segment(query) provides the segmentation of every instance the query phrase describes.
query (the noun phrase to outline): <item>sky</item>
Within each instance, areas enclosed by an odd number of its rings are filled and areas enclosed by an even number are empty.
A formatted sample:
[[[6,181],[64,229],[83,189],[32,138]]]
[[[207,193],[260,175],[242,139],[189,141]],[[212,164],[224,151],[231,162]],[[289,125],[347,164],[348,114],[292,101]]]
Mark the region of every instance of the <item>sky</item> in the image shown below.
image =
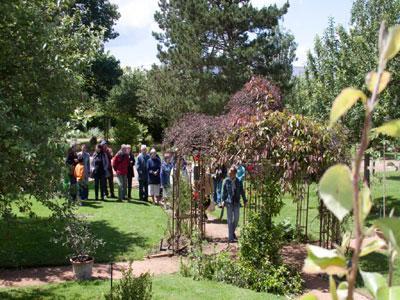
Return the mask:
[[[156,41],[152,35],[152,31],[157,31],[158,27],[153,17],[154,13],[157,9],[157,0],[111,0],[109,1],[118,5],[121,16],[116,26],[116,30],[120,35],[115,39],[106,44],[106,48],[121,62],[122,66],[129,66],[135,68],[148,68],[154,63],[158,63],[157,54]],[[283,27],[294,35],[297,45],[297,59],[294,64],[296,66],[304,66],[308,50],[312,49],[314,39],[317,34],[322,34],[328,23],[328,18],[333,17],[336,22],[347,26],[349,22],[352,0],[289,0],[290,6],[289,11],[284,17],[282,24]],[[272,4],[282,5],[287,0],[251,0],[254,6],[261,7]]]

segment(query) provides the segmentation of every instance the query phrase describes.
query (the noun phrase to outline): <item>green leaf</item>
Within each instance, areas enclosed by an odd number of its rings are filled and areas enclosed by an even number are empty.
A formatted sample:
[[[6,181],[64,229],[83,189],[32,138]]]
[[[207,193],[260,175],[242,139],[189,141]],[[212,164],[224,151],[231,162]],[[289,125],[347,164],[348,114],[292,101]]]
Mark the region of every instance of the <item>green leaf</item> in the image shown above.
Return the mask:
[[[390,28],[389,27],[388,34],[386,40],[383,56],[387,61],[395,56],[396,56],[400,49],[400,25],[396,25]]]
[[[362,220],[365,220],[368,215],[370,211],[372,206],[371,197],[371,193],[369,188],[365,183],[359,195],[360,205],[361,211],[360,209]]]
[[[360,253],[360,257],[365,256],[373,252],[377,252],[386,246],[386,243],[382,240],[378,238],[373,240],[364,246],[363,247]]]
[[[398,120],[393,120],[385,123],[381,126],[374,129],[372,131],[377,134],[384,134],[393,137],[400,137],[400,119],[396,119]]]
[[[370,92],[373,93],[376,85],[377,84],[378,76],[377,72],[369,72],[366,78],[366,84]],[[391,74],[389,72],[385,71],[382,74],[382,76],[379,84],[378,93],[380,93],[385,89],[389,82],[391,78]]]
[[[305,261],[305,264],[302,270],[307,273],[326,273],[332,275],[344,275],[347,271],[346,259],[341,255],[335,249],[331,250],[325,249],[317,246],[311,245],[307,245],[307,251],[308,255]]]
[[[318,297],[315,295],[311,293],[307,293],[307,294],[302,295],[299,300],[318,300]]]
[[[389,217],[387,218],[383,218],[379,219],[374,222],[374,226],[381,230],[386,239],[395,247],[399,250],[400,250],[400,218]]]
[[[341,221],[352,209],[353,191],[352,185],[351,172],[347,165],[342,164],[338,164],[331,167],[324,173],[319,183],[319,193],[324,203],[329,210]]]
[[[357,89],[353,88],[346,88],[340,93],[334,101],[332,107],[330,115],[330,126],[331,126],[343,115],[360,99],[365,102],[367,98],[363,92]]]
[[[396,300],[400,299],[400,287],[398,286],[394,286],[389,288],[388,286],[384,286],[386,287],[382,287],[378,290],[376,299],[383,300]]]
[[[360,271],[362,277],[364,282],[365,287],[369,290],[374,297],[377,298],[379,289],[387,287],[387,283],[386,280],[381,274],[373,272],[366,272]]]

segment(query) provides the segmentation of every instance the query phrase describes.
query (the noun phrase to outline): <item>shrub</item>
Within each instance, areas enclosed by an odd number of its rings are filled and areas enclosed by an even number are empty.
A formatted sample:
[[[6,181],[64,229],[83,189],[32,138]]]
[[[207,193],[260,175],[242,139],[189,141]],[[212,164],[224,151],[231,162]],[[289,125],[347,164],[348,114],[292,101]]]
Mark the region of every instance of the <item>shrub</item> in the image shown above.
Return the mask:
[[[252,212],[249,216],[248,221],[241,232],[240,245],[240,256],[245,260],[251,262],[256,265],[267,257],[271,261],[274,263],[278,263],[280,259],[279,252],[283,243],[283,237],[284,233],[281,227],[275,226],[273,223],[269,225],[269,217],[263,212]]]
[[[223,252],[217,255],[203,255],[192,258],[188,264],[181,262],[181,275],[198,280],[204,279],[209,280],[213,280],[230,284],[243,288],[251,289],[260,292],[269,292],[277,294],[299,294],[302,290],[302,280],[298,272],[283,264],[279,265],[274,265],[266,258],[260,261],[256,267],[253,263],[241,258],[237,260],[231,259],[228,252]]]
[[[128,269],[122,272],[123,276],[121,280],[112,289],[109,294],[104,297],[108,300],[147,300],[152,299],[152,282],[150,274],[148,272],[144,273],[137,277],[134,276],[132,266],[131,264]]]

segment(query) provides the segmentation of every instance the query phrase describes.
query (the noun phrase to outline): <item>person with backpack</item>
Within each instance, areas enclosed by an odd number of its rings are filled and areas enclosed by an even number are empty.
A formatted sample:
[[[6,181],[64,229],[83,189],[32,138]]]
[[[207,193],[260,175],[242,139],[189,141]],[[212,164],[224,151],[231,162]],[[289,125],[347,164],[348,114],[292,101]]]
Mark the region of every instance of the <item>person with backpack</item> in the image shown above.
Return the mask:
[[[86,144],[83,144],[81,148],[81,152],[78,153],[78,160],[80,156],[82,158],[82,162],[84,166],[84,173],[83,184],[81,184],[81,188],[80,195],[81,200],[87,200],[88,198],[89,190],[88,186],[90,174],[90,155],[88,151],[88,148]]]

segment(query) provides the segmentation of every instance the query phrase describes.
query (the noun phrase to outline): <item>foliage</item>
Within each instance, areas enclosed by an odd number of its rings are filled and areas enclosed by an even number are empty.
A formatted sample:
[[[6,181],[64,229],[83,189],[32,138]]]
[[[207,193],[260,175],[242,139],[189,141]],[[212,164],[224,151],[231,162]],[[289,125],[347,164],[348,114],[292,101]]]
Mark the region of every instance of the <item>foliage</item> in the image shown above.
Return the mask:
[[[242,258],[255,266],[266,258],[270,261],[275,264],[279,263],[280,257],[279,252],[283,244],[283,228],[270,223],[269,215],[263,210],[260,212],[250,212],[248,219],[241,233],[239,242],[240,248],[240,256]]]
[[[256,268],[252,263],[241,258],[237,260],[232,259],[227,252],[223,252],[217,255],[202,255],[197,257],[189,262],[189,266],[181,264],[182,275],[190,276],[198,280],[206,279],[218,281],[234,285],[239,287],[251,289],[260,292],[270,292],[276,294],[297,294],[301,292],[302,288],[302,281],[299,273],[290,269],[287,265],[274,265],[266,258],[259,261]]]
[[[276,111],[272,112],[268,111],[255,116],[253,120],[234,130],[217,146],[223,160],[242,160],[249,164],[255,164],[254,173],[263,178],[269,175],[272,168],[256,167],[267,164],[272,166],[274,174],[279,178],[283,187],[289,187],[292,182],[308,180],[312,182],[319,178],[325,169],[336,162],[347,161],[348,153],[345,135],[340,134],[340,127],[328,131],[327,127],[301,115],[294,115],[286,111]]]
[[[252,6],[249,0],[231,1],[199,0],[176,0],[172,1],[162,0],[159,4],[159,8],[154,17],[161,30],[154,35],[158,42],[159,57],[165,67],[155,68],[151,71],[152,85],[151,90],[154,97],[148,97],[150,107],[155,107],[149,118],[158,118],[157,111],[162,111],[174,121],[186,113],[191,112],[214,114],[221,112],[230,95],[236,92],[254,74],[270,76],[272,80],[284,88],[291,78],[295,47],[293,36],[283,31],[278,22],[287,11],[288,3],[281,8],[273,5],[259,9]],[[164,123],[169,119],[163,118]],[[167,109],[160,110],[161,106]]]
[[[328,169],[320,180],[319,187],[319,193],[325,205],[340,219],[347,216],[353,208],[354,230],[354,249],[350,266],[346,262],[345,251],[351,237],[351,232],[347,232],[341,246],[331,250],[324,249],[313,245],[308,245],[308,254],[303,271],[310,273],[326,273],[330,275],[347,275],[346,279],[337,286],[331,276],[330,289],[333,299],[353,299],[360,257],[376,252],[384,253],[388,256],[389,266],[389,273],[388,280],[378,273],[360,271],[364,284],[374,299],[397,299],[400,295],[400,287],[393,284],[394,263],[398,253],[400,222],[391,212],[389,218],[385,217],[377,220],[369,228],[365,222],[372,208],[371,193],[367,183],[360,185],[360,172],[362,159],[373,137],[380,134],[396,138],[400,137],[400,122],[396,120],[387,122],[377,128],[372,129],[373,116],[375,111],[379,112],[379,96],[387,86],[389,79],[393,76],[385,70],[388,63],[400,51],[400,24],[387,29],[383,21],[379,31],[378,56],[377,72],[371,71],[366,77],[366,84],[369,90],[370,97],[365,96],[362,91],[352,88],[352,93],[348,93],[349,89],[344,90],[335,100],[332,106],[330,122],[335,123],[347,113],[356,103],[355,98],[361,98],[364,110],[364,121],[361,131],[361,138],[351,171],[347,166],[339,164]],[[377,230],[383,235],[384,240],[375,234]],[[384,217],[387,212],[383,212]],[[370,8],[367,4],[366,8]]]
[[[116,124],[113,128],[111,136],[113,137],[116,144],[120,145],[124,144],[137,145],[140,143],[147,144],[151,144],[152,140],[148,133],[146,126],[138,122],[135,118],[129,117],[119,117],[116,122]]]
[[[118,37],[118,33],[113,28],[120,16],[117,5],[113,4],[108,0],[73,0],[72,10],[77,9],[81,11],[82,17],[82,23],[87,26],[91,27],[93,31],[103,32],[103,38],[104,42],[109,40]]]
[[[314,117],[322,121],[327,120],[330,113],[331,102],[344,88],[357,86],[363,87],[363,91],[367,90],[368,85],[365,81],[365,74],[369,73],[374,67],[378,53],[376,48],[377,34],[381,21],[385,20],[387,24],[392,25],[398,22],[398,17],[400,13],[400,2],[389,0],[356,0],[353,4],[348,30],[341,25],[336,25],[333,19],[330,19],[327,29],[321,37],[316,36],[313,52],[309,54],[306,66],[306,72],[303,78],[298,79],[293,92],[287,100],[292,111]],[[373,117],[374,124],[382,124],[388,117],[395,118],[400,117],[398,107],[400,91],[399,87],[400,77],[400,60],[396,57],[388,65],[388,71],[392,73],[392,84],[380,96],[380,105],[376,110]],[[342,122],[350,131],[349,139],[354,142],[359,140],[364,116],[362,104],[358,104],[342,118]]]
[[[60,233],[55,230],[58,236],[53,239],[56,243],[60,242],[63,246],[67,246],[71,250],[70,257],[71,259],[76,260],[80,262],[84,262],[91,258],[95,255],[97,248],[105,244],[101,239],[97,239],[90,230],[89,225],[86,220],[81,217],[71,214],[67,214],[69,215],[64,216],[65,223],[64,227]]]
[[[133,71],[127,67],[123,73],[123,74],[119,79],[119,83],[113,86],[112,90],[111,90],[108,102],[109,108],[115,118],[117,118],[121,115],[125,117],[126,116],[133,118],[137,118],[139,109],[139,102],[144,82],[144,75],[142,71],[138,70]]]
[[[122,271],[123,276],[121,280],[113,287],[109,294],[105,296],[106,299],[113,300],[148,300],[152,299],[152,280],[149,272],[143,273],[136,278],[133,273],[132,264],[130,264],[128,269]]]
[[[82,26],[79,12],[72,15],[67,14],[68,7],[64,1],[44,0],[14,0],[0,2],[0,52],[2,59],[0,63],[1,76],[0,91],[0,134],[1,140],[0,151],[4,157],[0,164],[0,206],[0,215],[14,202],[21,207],[26,203],[24,196],[28,194],[42,200],[50,206],[50,202],[44,201],[55,195],[59,187],[61,174],[60,169],[65,149],[64,134],[67,129],[65,125],[81,99],[83,83],[82,73],[90,64],[99,43],[99,37],[86,26]]]

